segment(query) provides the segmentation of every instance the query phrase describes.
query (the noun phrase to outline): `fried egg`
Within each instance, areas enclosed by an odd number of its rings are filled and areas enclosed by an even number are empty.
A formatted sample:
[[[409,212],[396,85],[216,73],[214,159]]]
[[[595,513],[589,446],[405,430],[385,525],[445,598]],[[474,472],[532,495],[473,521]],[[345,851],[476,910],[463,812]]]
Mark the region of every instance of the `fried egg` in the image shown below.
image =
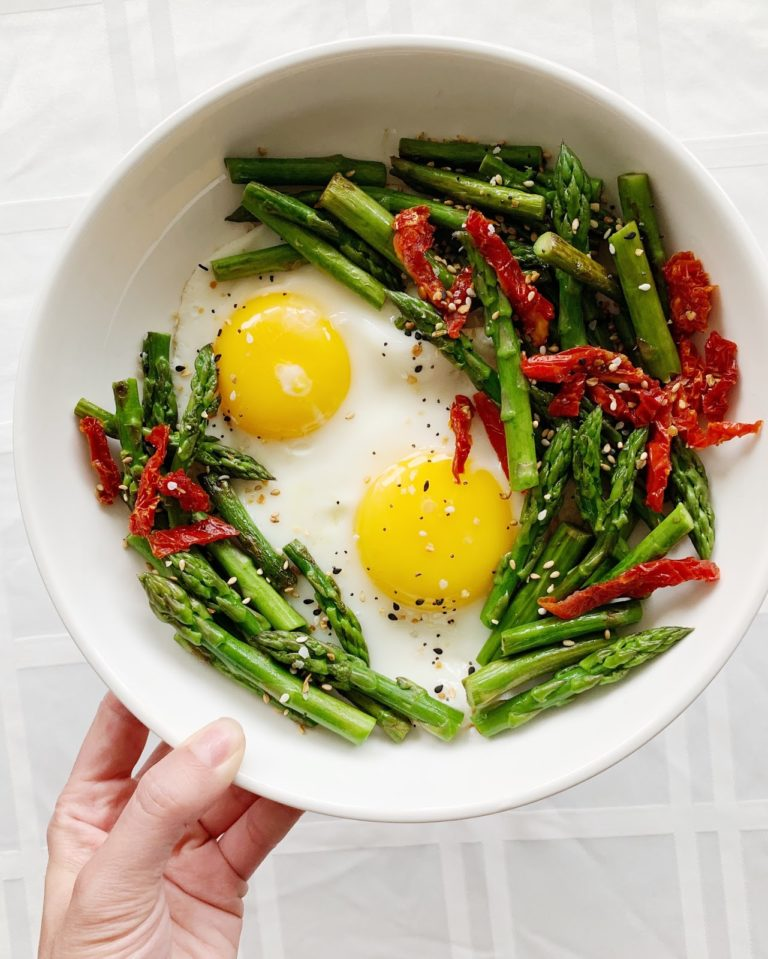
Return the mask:
[[[494,566],[514,540],[520,498],[510,492],[497,459],[478,421],[473,428],[473,449],[459,484],[451,473],[454,439],[447,422],[454,395],[472,390],[463,373],[455,369],[433,347],[395,329],[391,304],[377,311],[333,279],[309,265],[290,272],[217,283],[203,264],[196,269],[182,293],[175,335],[175,366],[187,375],[192,370],[197,349],[213,341],[220,373],[221,410],[210,428],[227,443],[248,452],[268,467],[277,479],[269,484],[243,483],[239,489],[256,522],[277,549],[296,537],[303,541],[323,568],[333,573],[346,600],[361,621],[374,667],[390,675],[405,675],[463,706],[461,681],[488,633],[478,620],[481,604],[491,585]],[[278,242],[266,228],[258,227],[245,235],[241,235],[214,255],[224,256]],[[299,583],[294,603],[315,627],[323,629],[323,618],[306,584]]]

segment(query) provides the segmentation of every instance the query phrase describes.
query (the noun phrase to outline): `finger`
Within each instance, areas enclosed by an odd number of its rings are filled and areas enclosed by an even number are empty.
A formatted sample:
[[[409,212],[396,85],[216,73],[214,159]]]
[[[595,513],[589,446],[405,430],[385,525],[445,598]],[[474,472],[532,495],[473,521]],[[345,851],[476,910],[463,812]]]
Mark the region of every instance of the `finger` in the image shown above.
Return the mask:
[[[227,793],[218,801],[212,807],[201,819],[201,824],[212,838],[217,839],[251,806],[261,798],[237,786],[233,785]]]
[[[98,782],[125,778],[129,778],[144,749],[148,735],[148,729],[126,709],[110,691],[103,699],[77,757],[66,788],[85,782]]]
[[[261,798],[255,803],[224,833],[219,842],[220,851],[230,866],[240,878],[247,880],[267,855],[285,836],[302,814],[301,811],[267,799]]]
[[[148,771],[162,759],[171,752],[171,748],[166,742],[160,742],[154,749],[150,755],[138,771],[134,776],[137,781],[141,779]]]
[[[174,848],[182,838],[190,825],[194,823],[228,790],[241,762],[245,746],[242,728],[233,719],[220,719],[201,730],[147,771],[140,780],[134,793],[107,839],[83,871],[89,873],[84,879],[108,888],[112,885],[120,889],[123,900],[132,893],[141,901],[160,878]]]

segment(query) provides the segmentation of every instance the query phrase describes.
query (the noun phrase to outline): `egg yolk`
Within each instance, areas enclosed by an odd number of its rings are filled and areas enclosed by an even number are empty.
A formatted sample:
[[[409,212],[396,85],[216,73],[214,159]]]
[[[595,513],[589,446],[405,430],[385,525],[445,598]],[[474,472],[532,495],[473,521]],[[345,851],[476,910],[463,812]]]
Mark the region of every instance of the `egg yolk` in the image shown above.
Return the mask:
[[[214,348],[218,356],[219,378],[223,412],[238,426],[252,435],[267,439],[286,439],[303,436],[317,429],[333,416],[346,396],[350,381],[350,361],[343,339],[318,307],[310,300],[293,293],[274,292],[251,299],[235,310],[218,335]]]
[[[357,543],[363,565],[379,589],[396,602],[418,609],[455,609],[485,596],[491,586],[493,570],[499,559],[513,544],[516,529],[511,504],[493,475],[485,469],[473,469],[470,459],[458,485],[452,475],[450,459],[440,454],[420,452],[390,466],[369,485],[359,505],[356,520]]]

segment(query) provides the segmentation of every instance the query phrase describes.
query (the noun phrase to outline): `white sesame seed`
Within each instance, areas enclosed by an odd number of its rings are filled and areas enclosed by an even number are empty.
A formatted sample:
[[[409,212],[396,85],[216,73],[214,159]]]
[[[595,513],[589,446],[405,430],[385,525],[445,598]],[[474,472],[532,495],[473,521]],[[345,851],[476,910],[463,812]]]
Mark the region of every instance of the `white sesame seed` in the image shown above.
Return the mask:
[[[554,584],[550,584],[546,589],[546,593],[551,594],[554,590],[555,588]]]
[[[527,296],[527,301],[529,302],[533,301],[536,295],[536,291],[531,289]]]
[[[543,608],[539,607],[537,611],[539,616],[545,616],[547,611]]]
[[[537,581],[541,579],[541,575],[534,572],[530,574],[530,580]]]
[[[571,639],[566,639],[565,641],[564,639],[562,645],[565,647],[571,647],[575,645],[575,641]]]
[[[530,180],[527,180],[523,181],[522,185],[528,188],[531,188],[536,185],[534,181],[529,179]]]
[[[603,239],[606,240],[610,236],[612,231],[610,227],[608,227],[605,231],[603,235]]]
[[[442,590],[447,589],[448,585],[449,585],[447,580],[443,579],[441,579],[438,584],[440,589]]]
[[[634,250],[635,254],[635,255],[639,257],[643,256],[644,252],[642,248],[638,248]]]
[[[574,218],[571,225],[572,233],[577,233],[580,225],[580,221],[578,217]]]
[[[231,576],[227,581],[227,585],[231,586],[235,584],[237,581],[237,577],[235,576]]]
[[[593,219],[590,219],[589,223],[590,229],[597,229],[599,225],[597,220]]]
[[[537,519],[539,522],[543,522],[547,517],[547,511],[546,509],[542,509],[537,515]]]
[[[561,573],[557,570],[553,570],[550,574],[550,579],[555,579],[560,577]]]
[[[229,396],[230,401],[234,401],[236,399],[237,395],[235,390],[232,390]]]
[[[279,701],[282,704],[287,704],[290,698],[288,692],[284,693],[280,696]]]
[[[304,659],[308,659],[310,654],[308,648],[303,644],[298,650],[298,655]]]
[[[553,560],[549,560],[543,564],[543,568],[547,570],[551,569],[554,565],[554,561]]]
[[[650,283],[643,283],[638,285],[638,290],[645,292],[650,291],[651,287]]]
[[[609,244],[609,252],[614,256],[616,251],[614,246],[611,242],[611,244]],[[606,239],[608,234],[610,234],[610,230],[609,230],[607,231],[606,232]]]
[[[611,638],[611,633],[610,629],[605,629],[604,634],[604,638],[607,640]]]
[[[501,151],[501,146],[496,145],[492,150],[493,155],[498,155]]]
[[[495,235],[496,231],[496,229],[494,225],[493,224],[489,224],[487,228],[487,233],[490,235]]]

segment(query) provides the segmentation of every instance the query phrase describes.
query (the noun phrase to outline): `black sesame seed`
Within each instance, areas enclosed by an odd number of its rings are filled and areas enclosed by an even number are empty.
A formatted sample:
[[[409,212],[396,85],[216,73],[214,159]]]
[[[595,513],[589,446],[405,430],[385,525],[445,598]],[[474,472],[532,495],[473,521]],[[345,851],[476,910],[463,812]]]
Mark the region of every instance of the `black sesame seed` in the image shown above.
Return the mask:
[[[434,692],[438,694],[443,691],[444,686],[443,684],[439,684],[434,687]]]
[[[443,651],[444,650],[440,647],[435,647],[434,649],[433,647],[433,652],[437,655],[442,655]]]
[[[396,613],[392,612],[389,612],[387,618],[392,621],[397,621],[397,617]]]
[[[337,575],[341,573],[342,569],[339,567],[333,566],[332,571],[333,575]]]
[[[186,368],[184,364],[180,364],[175,366],[175,371],[179,373],[183,372]]]

